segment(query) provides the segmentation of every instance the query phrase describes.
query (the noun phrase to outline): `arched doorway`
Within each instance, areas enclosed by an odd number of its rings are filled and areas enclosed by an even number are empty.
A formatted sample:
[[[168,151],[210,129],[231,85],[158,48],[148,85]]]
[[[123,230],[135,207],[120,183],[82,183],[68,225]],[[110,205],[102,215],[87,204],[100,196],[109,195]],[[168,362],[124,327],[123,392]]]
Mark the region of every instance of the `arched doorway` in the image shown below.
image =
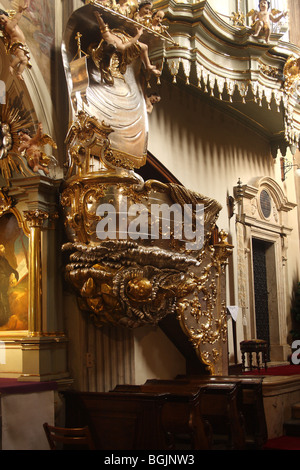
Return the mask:
[[[286,360],[290,351],[287,342],[288,333],[286,320],[287,314],[287,271],[286,264],[288,257],[288,240],[291,230],[288,225],[288,212],[294,208],[296,204],[289,202],[277,182],[269,177],[260,177],[245,185],[241,184],[235,187],[235,196],[238,207],[238,213],[236,221],[238,268],[239,275],[238,288],[239,305],[242,309],[244,337],[246,339],[266,339],[270,345],[270,360],[276,362]]]

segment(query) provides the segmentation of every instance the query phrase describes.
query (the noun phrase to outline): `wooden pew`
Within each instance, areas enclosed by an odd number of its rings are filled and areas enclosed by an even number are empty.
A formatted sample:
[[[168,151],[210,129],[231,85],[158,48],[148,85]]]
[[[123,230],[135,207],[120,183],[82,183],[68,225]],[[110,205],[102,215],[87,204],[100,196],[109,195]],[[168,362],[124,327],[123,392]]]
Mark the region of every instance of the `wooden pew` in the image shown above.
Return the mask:
[[[65,399],[66,417],[66,426],[73,427],[85,425],[89,426],[98,450],[162,450],[168,447],[161,423],[161,408],[166,399],[165,394],[154,394],[150,395],[137,393],[133,396],[131,393],[123,394],[88,392],[67,391],[62,393]]]
[[[246,436],[243,419],[240,412],[239,397],[239,383],[223,382],[211,382],[206,378],[201,382],[192,382],[188,380],[149,380],[140,387],[140,391],[146,391],[166,393],[166,392],[179,393],[195,390],[195,386],[201,389],[200,415],[211,424],[213,434],[213,441],[212,448],[225,448],[238,450],[242,450],[246,448]]]
[[[204,388],[192,385],[187,388],[175,388],[169,387],[167,391],[162,392],[152,388],[141,385],[119,385],[110,393],[119,393],[121,396],[125,393],[131,393],[134,400],[135,393],[142,393],[150,396],[159,393],[163,393],[166,399],[162,407],[161,414],[161,422],[167,441],[169,450],[174,450],[178,449],[185,450],[209,450],[212,446],[212,430],[210,425],[203,417],[200,410],[201,406],[202,396],[205,392]]]
[[[177,376],[175,380],[182,380],[185,382],[200,384],[211,383],[234,383],[239,385],[239,395],[237,401],[244,424],[246,435],[246,448],[261,449],[266,442],[267,442],[268,436],[263,399],[262,385],[263,379],[261,378],[242,376],[199,376]]]
[[[182,376],[170,381],[160,380],[150,380],[142,385],[119,385],[113,391],[106,393],[84,392],[65,392],[67,415],[67,424],[75,426],[89,424],[94,431],[99,449],[119,450],[146,449],[192,449],[196,450],[225,447],[235,449],[243,449],[250,445],[253,448],[261,448],[267,438],[265,418],[262,399],[262,380],[239,376],[220,377],[208,376]],[[103,437],[103,429],[107,430]]]
[[[136,387],[132,386],[129,391],[124,389],[119,391],[106,393],[67,391],[62,393],[65,399],[66,417],[66,426],[71,427],[89,425],[98,450],[169,450],[175,448],[175,444],[168,432],[169,428],[172,432],[185,432],[191,436],[189,449],[210,449],[210,435],[209,430],[197,411],[200,393],[199,388],[194,387],[195,393],[183,393],[179,394],[150,392],[144,393],[139,391]]]

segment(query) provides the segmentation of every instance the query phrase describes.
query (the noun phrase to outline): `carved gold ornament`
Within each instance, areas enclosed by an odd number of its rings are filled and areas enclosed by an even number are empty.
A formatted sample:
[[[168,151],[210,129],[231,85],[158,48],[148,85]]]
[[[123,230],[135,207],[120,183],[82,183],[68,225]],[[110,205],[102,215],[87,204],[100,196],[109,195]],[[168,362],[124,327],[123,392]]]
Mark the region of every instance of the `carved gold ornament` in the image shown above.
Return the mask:
[[[10,106],[2,104],[0,112],[0,173],[6,181],[7,185],[9,185],[9,181],[12,176],[13,172],[25,174],[24,164],[18,154],[19,138],[18,133],[25,124],[21,119],[18,110],[14,109]]]
[[[66,182],[61,195],[61,203],[64,209],[66,230],[70,241],[63,246],[63,250],[68,256],[66,267],[66,279],[75,289],[80,309],[88,315],[97,327],[109,324],[119,326],[134,328],[148,324],[153,326],[168,314],[176,315],[184,332],[193,344],[200,359],[211,372],[217,369],[223,355],[215,353],[225,341],[227,332],[225,303],[220,301],[221,291],[221,280],[227,260],[233,248],[226,241],[226,233],[220,232],[218,242],[212,243],[212,236],[217,218],[221,207],[217,202],[176,184],[165,184],[155,180],[140,181],[134,173],[120,174],[106,170],[100,176],[93,173],[82,176],[73,176]],[[153,201],[180,207],[187,205],[192,215],[194,207],[201,202],[204,207],[202,222],[204,226],[203,246],[196,249],[186,249],[186,240],[176,238],[176,233],[170,229],[169,238],[164,238],[166,228],[160,230],[156,239],[147,238],[134,240],[127,234],[122,240],[122,232],[117,232],[113,238],[106,237],[100,239],[96,228],[108,215],[99,213],[99,206],[107,204],[116,209],[116,215],[122,215],[121,204],[125,199],[129,209],[135,206],[141,207],[146,211],[147,229],[151,232],[153,220],[150,216]],[[191,223],[195,222],[192,216]]]
[[[8,193],[7,189],[1,189],[0,192],[0,217],[11,210],[13,206],[13,201],[12,197],[9,196]]]
[[[245,26],[246,17],[245,16],[242,12],[238,11],[239,12],[233,12],[230,18],[234,26]]]
[[[285,77],[284,87],[287,93],[290,94],[298,90],[299,85],[300,73],[300,58],[293,55],[291,55],[287,60],[284,66],[283,73]]]
[[[88,246],[78,243],[69,243],[64,246],[64,251],[71,251],[70,261],[66,269],[66,277],[77,289],[80,294],[79,305],[83,311],[87,311],[97,326],[108,324],[130,327],[136,327],[148,324],[155,324],[165,316],[175,311],[177,298],[191,291],[196,285],[190,281],[186,268],[191,260],[187,260],[184,256],[177,256],[162,249],[157,249],[139,246],[137,243],[128,241],[104,241],[98,246]]]
[[[66,140],[69,156],[68,169],[66,177],[67,179],[73,175],[74,173],[79,175],[80,177],[86,174],[96,172],[105,168],[103,160],[106,150],[109,149],[109,141],[108,136],[113,130],[103,122],[101,123],[95,118],[90,116],[83,111],[79,111],[75,120],[70,127]]]
[[[192,295],[179,300],[177,306],[177,315],[181,326],[183,330],[189,338],[202,362],[207,366],[210,373],[217,373],[220,366],[219,362],[222,358],[222,346],[227,342],[227,322],[226,305],[224,300],[222,300],[222,278],[227,260],[233,250],[233,246],[226,241],[227,235],[224,231],[220,231],[218,243],[208,245],[202,260],[200,273],[194,270],[194,279],[197,288],[193,290]]]

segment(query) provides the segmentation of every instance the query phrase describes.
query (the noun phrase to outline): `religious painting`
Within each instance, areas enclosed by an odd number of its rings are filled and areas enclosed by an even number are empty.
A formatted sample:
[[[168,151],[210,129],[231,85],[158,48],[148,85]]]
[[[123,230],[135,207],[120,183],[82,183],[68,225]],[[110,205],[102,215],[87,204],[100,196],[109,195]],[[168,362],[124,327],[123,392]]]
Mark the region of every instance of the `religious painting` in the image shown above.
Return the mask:
[[[47,0],[30,0],[28,8],[24,13],[21,21],[20,26],[25,35],[27,44],[29,48],[31,56],[39,66],[39,68],[47,86],[50,88],[51,75],[49,71],[51,67],[51,60],[55,37],[55,2]],[[2,8],[9,11],[18,11],[19,5],[24,5],[23,0],[2,0]]]
[[[54,20],[55,14],[55,2],[49,2],[49,0],[30,0],[30,1],[25,17],[29,21],[27,26],[28,32],[28,42],[32,42],[29,39],[29,35],[31,34],[33,43],[35,46],[33,50],[38,46],[41,53],[50,58],[51,56],[51,51],[54,46],[55,24]]]
[[[15,215],[11,213],[7,213],[0,218],[0,333],[5,332],[12,331],[16,332],[28,329],[28,239],[19,225]]]

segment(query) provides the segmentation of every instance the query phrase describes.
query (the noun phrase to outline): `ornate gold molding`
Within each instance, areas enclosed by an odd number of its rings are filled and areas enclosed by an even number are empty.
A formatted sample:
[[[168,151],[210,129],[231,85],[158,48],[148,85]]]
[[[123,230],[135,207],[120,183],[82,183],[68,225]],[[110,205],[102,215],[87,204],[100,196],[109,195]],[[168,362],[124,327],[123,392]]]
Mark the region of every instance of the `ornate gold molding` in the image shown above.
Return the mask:
[[[202,265],[202,271],[195,273],[193,277],[196,283],[196,288],[193,292],[193,295],[188,298],[179,299],[177,306],[177,314],[181,327],[192,343],[199,358],[207,367],[208,371],[212,374],[218,375],[222,369],[221,362],[223,358],[222,352],[227,339],[227,312],[225,300],[223,299],[224,291],[224,285],[222,285],[222,278],[224,275],[224,268],[227,263],[228,258],[232,252],[233,248],[226,240],[227,235],[223,230],[218,234],[219,242],[214,244],[208,245],[206,254],[203,258]]]
[[[35,210],[32,210],[24,211],[25,221],[26,219],[29,228],[42,228],[44,224],[44,221],[48,219],[50,215],[46,212],[42,210],[38,209]]]
[[[0,217],[5,214],[9,212],[13,214],[16,218],[19,226],[22,229],[26,236],[29,236],[29,230],[25,220],[21,213],[16,207],[16,203],[15,199],[11,196],[9,194],[9,189],[7,188],[2,188],[0,191]]]
[[[287,94],[291,96],[295,92],[299,98],[300,96],[300,57],[295,57],[293,54],[288,57],[284,66],[283,73],[285,77],[284,88]]]
[[[218,202],[175,184],[166,184],[158,181],[150,180],[143,184],[127,180],[124,175],[118,180],[113,173],[106,178],[77,178],[66,184],[62,194],[61,202],[65,212],[65,221],[70,241],[62,247],[69,257],[66,267],[66,278],[76,290],[79,306],[93,321],[97,328],[108,324],[133,328],[148,324],[156,324],[168,314],[177,315],[182,329],[194,346],[201,361],[208,366],[210,372],[222,370],[219,365],[222,358],[222,346],[226,340],[227,325],[225,304],[222,300],[221,278],[224,274],[224,267],[233,248],[226,240],[227,233],[220,232],[217,242],[212,241],[216,220],[221,207]],[[174,233],[170,232],[170,239],[163,239],[161,231],[159,238],[154,240],[111,239],[101,240],[97,238],[96,227],[101,218],[97,213],[98,205],[108,203],[117,208],[120,201],[128,198],[129,204],[141,204],[150,209],[152,201],[177,205],[182,207],[186,204],[194,208],[202,202],[204,208],[203,217],[204,231],[203,246],[194,250],[187,250],[184,242],[175,238]]]

